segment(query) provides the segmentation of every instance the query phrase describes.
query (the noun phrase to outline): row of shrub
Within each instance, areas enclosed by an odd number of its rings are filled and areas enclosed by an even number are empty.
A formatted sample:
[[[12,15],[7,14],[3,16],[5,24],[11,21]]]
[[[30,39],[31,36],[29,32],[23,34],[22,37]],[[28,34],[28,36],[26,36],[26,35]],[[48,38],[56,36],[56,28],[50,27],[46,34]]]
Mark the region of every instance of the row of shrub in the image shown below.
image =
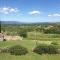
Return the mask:
[[[60,51],[59,50],[58,46],[54,45],[47,45],[41,44],[37,46],[33,49],[33,53],[34,52],[38,54],[59,54]],[[18,45],[16,45],[9,48],[6,48],[0,49],[0,52],[3,53],[10,53],[12,55],[24,55],[28,53],[27,47],[26,49],[25,47]]]
[[[14,45],[16,46],[13,46],[9,48],[1,48],[0,51],[2,53],[10,53],[12,55],[24,55],[28,53],[27,47],[26,49],[25,47],[18,45]]]
[[[27,48],[17,45],[15,46],[13,46],[9,48],[9,52],[13,55],[24,55],[28,53],[28,52]]]
[[[59,48],[55,45],[43,45],[41,44],[39,45],[33,49],[33,53],[34,52],[38,54],[59,54]]]

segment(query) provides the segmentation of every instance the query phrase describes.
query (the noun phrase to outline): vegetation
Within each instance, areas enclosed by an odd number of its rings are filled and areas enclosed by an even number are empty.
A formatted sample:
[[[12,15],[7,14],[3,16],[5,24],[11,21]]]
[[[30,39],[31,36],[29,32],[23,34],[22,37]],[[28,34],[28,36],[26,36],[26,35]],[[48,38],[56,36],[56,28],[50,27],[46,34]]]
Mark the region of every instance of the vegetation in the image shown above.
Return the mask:
[[[6,39],[3,39],[3,41],[6,41]]]
[[[21,31],[19,34],[19,36],[26,38],[27,36],[27,32],[25,31]]]
[[[53,42],[50,44],[57,45],[59,44],[57,42]]]
[[[58,54],[58,47],[57,47],[54,45],[46,45],[42,44],[42,46],[40,43],[40,45],[34,48],[33,52],[37,53],[38,54]]]
[[[1,20],[0,22],[0,34],[1,32]]]
[[[1,32],[2,32],[6,35],[14,36],[15,34],[15,36],[20,35],[18,36],[23,37],[23,40],[19,41],[9,41],[5,40],[7,41],[3,40],[6,42],[1,41],[0,44],[0,60],[60,60],[60,53],[59,55],[60,51],[60,24],[54,23],[35,23],[31,24],[19,24],[21,25],[17,24],[1,24]],[[15,56],[17,55],[23,55],[21,56]],[[38,55],[41,54],[43,55]]]
[[[12,41],[0,42],[0,48],[5,48],[10,47],[18,45],[16,44],[26,47],[28,49],[29,53],[25,55],[18,56],[12,55],[8,53],[0,53],[0,60],[21,60],[19,59],[24,60],[48,60],[46,59],[51,60],[60,60],[60,54],[50,54],[52,55],[48,54],[44,54],[40,55],[33,52],[32,51],[34,47],[36,47],[35,41],[31,40],[24,40],[20,41]],[[48,43],[47,40],[46,42]],[[42,40],[42,42],[43,42],[43,41]],[[59,42],[60,44],[60,41]],[[60,46],[60,45],[59,44],[59,46]]]
[[[9,53],[10,51],[11,55],[24,55],[29,52],[27,50],[26,48],[19,45],[14,45],[16,46],[13,46],[9,48]]]
[[[44,23],[46,24],[42,23],[34,23],[36,24],[32,23],[34,24],[28,24],[18,25],[20,24],[16,25],[12,24],[13,25],[7,24],[1,24],[1,30],[4,32],[6,32],[6,34],[11,35],[17,35],[21,32],[34,32],[32,31],[40,32],[46,34],[60,34],[60,24],[55,24],[51,23],[53,24]],[[10,30],[10,28],[11,28],[11,29]]]

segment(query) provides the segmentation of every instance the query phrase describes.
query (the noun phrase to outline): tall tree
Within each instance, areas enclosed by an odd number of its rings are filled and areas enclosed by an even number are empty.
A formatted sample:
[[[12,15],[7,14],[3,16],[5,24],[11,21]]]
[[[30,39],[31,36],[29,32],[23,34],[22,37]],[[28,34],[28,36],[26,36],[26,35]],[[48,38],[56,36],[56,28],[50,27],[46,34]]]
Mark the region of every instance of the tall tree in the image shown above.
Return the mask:
[[[1,20],[0,22],[0,34],[1,32]]]

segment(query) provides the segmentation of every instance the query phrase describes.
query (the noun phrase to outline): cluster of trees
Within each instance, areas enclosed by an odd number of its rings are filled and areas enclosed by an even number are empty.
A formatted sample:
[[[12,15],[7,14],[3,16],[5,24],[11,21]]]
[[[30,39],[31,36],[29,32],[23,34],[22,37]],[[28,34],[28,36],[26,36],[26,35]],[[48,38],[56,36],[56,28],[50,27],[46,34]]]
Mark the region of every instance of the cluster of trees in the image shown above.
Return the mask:
[[[25,38],[27,37],[27,31],[23,30],[25,31],[22,31],[18,32],[18,35]]]
[[[31,31],[41,32],[45,34],[49,34],[47,33],[52,34],[56,34],[54,33],[59,34],[60,34],[60,23],[59,25],[55,24],[57,25],[53,24],[54,25],[45,24],[32,24],[20,25],[8,25],[4,24],[6,25],[2,24],[1,27],[0,31],[1,30],[4,32],[6,32],[6,34],[11,35],[19,35],[19,33],[23,32],[25,34],[24,32],[33,32]]]
[[[45,29],[42,31],[45,33],[56,34],[60,34],[60,25],[55,25],[57,26],[49,26]]]

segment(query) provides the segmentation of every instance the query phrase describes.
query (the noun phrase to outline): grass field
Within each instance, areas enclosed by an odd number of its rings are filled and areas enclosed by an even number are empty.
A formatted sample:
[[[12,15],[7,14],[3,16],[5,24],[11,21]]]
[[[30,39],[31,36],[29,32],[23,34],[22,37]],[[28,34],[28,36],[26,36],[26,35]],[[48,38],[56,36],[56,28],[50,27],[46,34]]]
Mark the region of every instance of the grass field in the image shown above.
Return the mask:
[[[31,40],[35,40],[36,38],[36,40],[45,41],[59,41],[60,39],[60,34],[46,34],[34,31],[32,32],[28,32],[28,40],[31,39]]]
[[[36,42],[32,40],[24,40],[20,41],[8,41],[2,42],[1,40],[0,44],[0,48],[6,47],[10,47],[14,45],[17,45],[18,44],[23,46],[27,48],[29,52],[28,54],[21,56],[9,55],[11,54],[5,53],[0,53],[0,60],[60,60],[60,55],[56,54],[57,55],[51,55],[45,54],[47,55],[42,54],[44,55],[39,55],[32,52],[32,49],[36,46]],[[47,43],[49,42],[47,41],[43,41]],[[43,42],[42,40],[41,42]]]
[[[0,54],[0,60],[60,60],[60,55],[38,55],[33,53],[29,53],[29,54],[22,56],[17,56],[6,54]]]

